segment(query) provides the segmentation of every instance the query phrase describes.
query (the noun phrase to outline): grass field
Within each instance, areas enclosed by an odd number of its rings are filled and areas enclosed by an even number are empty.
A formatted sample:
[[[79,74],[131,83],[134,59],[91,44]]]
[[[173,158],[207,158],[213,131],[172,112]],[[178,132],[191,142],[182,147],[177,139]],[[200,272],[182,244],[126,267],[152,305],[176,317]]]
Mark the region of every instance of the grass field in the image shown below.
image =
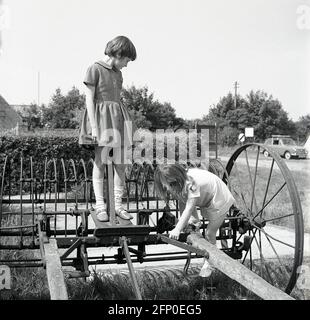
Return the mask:
[[[199,276],[199,267],[193,265],[188,271],[188,275],[184,275],[181,269],[172,267],[168,269],[159,267],[140,270],[136,271],[139,286],[143,299],[148,300],[164,300],[168,299],[175,300],[260,300],[257,296],[246,289],[239,284],[218,271],[214,272],[211,278],[206,279]],[[103,273],[97,272],[93,272],[87,281],[76,279],[68,279],[66,276],[66,282],[69,298],[73,300],[134,300],[135,296],[128,273],[127,271],[110,271]],[[0,300],[46,300],[50,298],[46,277],[43,269],[31,268],[33,269],[20,269],[12,270],[12,280],[13,286],[11,291],[0,291]],[[292,296],[296,299],[302,300],[306,298],[305,293],[297,288],[292,291]]]

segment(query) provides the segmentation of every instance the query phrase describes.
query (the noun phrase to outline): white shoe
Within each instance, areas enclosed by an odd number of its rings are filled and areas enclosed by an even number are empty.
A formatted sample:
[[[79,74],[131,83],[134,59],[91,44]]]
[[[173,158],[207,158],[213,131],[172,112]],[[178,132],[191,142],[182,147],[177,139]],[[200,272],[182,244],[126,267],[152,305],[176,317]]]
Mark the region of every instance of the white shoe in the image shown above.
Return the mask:
[[[114,190],[115,209],[115,214],[121,218],[125,220],[130,220],[134,217],[123,208],[122,203],[123,187],[115,187]]]
[[[208,261],[205,261],[203,266],[202,267],[200,271],[199,276],[206,278],[210,277],[212,273],[214,270],[214,268],[210,265]]]
[[[99,221],[103,222],[107,222],[109,221],[109,217],[107,213],[105,208],[101,208],[103,209],[96,209],[96,216]]]
[[[125,220],[129,220],[133,219],[133,216],[129,213],[122,207],[115,209],[115,211],[116,215]]]

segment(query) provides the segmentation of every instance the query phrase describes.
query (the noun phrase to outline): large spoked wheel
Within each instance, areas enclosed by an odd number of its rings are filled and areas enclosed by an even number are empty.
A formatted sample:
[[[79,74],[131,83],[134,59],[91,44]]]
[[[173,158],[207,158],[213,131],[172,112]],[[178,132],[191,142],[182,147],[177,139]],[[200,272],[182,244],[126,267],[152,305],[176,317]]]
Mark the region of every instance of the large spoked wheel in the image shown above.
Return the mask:
[[[236,201],[236,206],[250,223],[246,233],[237,235],[237,240],[242,241],[245,236],[251,241],[248,251],[244,251],[241,261],[251,269],[273,285],[288,293],[292,291],[297,279],[297,269],[302,264],[304,232],[302,209],[298,192],[292,175],[284,161],[280,156],[264,146],[259,144],[247,144],[237,149],[228,162],[226,168],[226,173],[223,177],[223,181],[230,186],[231,191]],[[268,160],[260,153],[265,149],[269,154]]]

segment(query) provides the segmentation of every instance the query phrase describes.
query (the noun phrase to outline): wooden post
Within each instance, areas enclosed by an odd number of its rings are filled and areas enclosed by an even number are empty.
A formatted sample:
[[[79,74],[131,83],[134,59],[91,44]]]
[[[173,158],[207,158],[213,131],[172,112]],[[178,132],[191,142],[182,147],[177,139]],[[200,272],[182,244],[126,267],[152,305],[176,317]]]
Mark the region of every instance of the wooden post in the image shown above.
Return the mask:
[[[231,258],[215,246],[210,243],[205,239],[198,233],[191,233],[187,238],[187,242],[194,247],[204,251],[208,252],[209,256],[208,260],[210,264],[223,273],[232,279],[236,281],[255,294],[261,298],[267,300],[294,300],[293,298],[284,292],[277,288],[273,286],[239,262]]]
[[[108,204],[109,214],[110,223],[113,225],[117,224],[116,223],[115,221],[116,219],[115,212],[114,193],[114,184],[113,167],[113,163],[109,160],[108,159],[107,170],[107,181],[108,185],[107,192],[107,200]]]
[[[49,239],[49,243],[44,243],[44,248],[46,264],[46,271],[48,282],[50,292],[51,300],[68,300],[67,288],[66,287],[60,258],[58,250],[57,243],[56,239]]]

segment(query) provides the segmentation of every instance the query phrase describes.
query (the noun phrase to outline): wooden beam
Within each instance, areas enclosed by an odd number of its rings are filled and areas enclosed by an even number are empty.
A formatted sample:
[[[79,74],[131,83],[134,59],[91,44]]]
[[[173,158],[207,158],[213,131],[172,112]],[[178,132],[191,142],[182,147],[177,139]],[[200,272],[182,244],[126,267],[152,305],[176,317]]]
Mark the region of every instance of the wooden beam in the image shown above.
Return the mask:
[[[44,243],[44,249],[46,265],[46,271],[49,289],[50,291],[51,300],[68,300],[68,295],[63,273],[62,268],[61,262],[58,250],[57,243],[56,239],[49,239],[49,243]]]
[[[115,213],[114,192],[114,182],[113,167],[113,163],[109,160],[108,159],[107,170],[107,180],[108,184],[107,193],[107,198],[109,213],[109,219],[111,224],[113,225],[117,224],[115,222],[116,218]]]
[[[194,247],[198,249],[206,251],[209,255],[209,260],[210,264],[230,278],[236,281],[249,290],[254,293],[261,298],[267,300],[294,300],[293,298],[284,292],[277,288],[273,286],[255,273],[251,271],[241,263],[231,258],[223,252],[203,238],[201,234],[197,233],[191,233],[187,238],[187,242]]]

